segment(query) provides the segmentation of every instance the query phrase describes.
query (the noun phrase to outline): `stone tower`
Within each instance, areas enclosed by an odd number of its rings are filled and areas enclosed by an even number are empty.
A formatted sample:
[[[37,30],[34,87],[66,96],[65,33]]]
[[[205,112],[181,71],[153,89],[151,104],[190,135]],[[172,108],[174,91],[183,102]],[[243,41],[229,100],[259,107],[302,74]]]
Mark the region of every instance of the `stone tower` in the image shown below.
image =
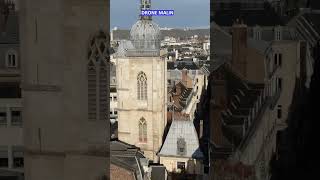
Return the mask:
[[[166,124],[166,113],[167,109],[166,100],[166,63],[164,58],[160,56],[160,29],[158,25],[153,22],[151,17],[146,17],[140,16],[138,21],[132,27],[130,33],[131,40],[121,42],[115,55],[117,63],[118,119],[118,139],[141,148],[147,157],[155,161],[158,161],[156,154],[159,150],[163,142],[163,135]],[[150,0],[141,0],[141,9],[151,9],[151,4]]]
[[[25,180],[93,180],[101,177],[105,174],[109,174],[108,160],[109,152],[109,116],[108,98],[109,68],[108,48],[109,16],[109,2],[105,0],[22,0],[20,6],[20,24],[22,71],[22,87],[24,130],[25,160]]]

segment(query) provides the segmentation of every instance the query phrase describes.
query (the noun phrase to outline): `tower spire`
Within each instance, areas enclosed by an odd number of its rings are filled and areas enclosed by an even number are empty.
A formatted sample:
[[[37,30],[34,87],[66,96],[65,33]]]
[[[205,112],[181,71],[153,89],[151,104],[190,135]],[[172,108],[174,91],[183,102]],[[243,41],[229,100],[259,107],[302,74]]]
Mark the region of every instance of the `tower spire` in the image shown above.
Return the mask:
[[[140,11],[141,14],[142,9],[143,10],[151,10],[151,0],[141,0]],[[140,19],[143,20],[152,20],[152,16],[143,16],[140,14]]]

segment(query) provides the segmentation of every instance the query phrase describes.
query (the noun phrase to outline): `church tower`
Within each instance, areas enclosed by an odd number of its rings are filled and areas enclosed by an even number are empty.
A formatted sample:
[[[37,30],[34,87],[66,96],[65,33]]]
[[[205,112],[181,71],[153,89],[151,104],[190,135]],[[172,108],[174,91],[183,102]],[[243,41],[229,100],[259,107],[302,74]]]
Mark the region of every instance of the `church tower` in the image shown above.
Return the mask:
[[[164,58],[160,56],[160,29],[158,25],[153,22],[151,16],[140,16],[138,20],[132,27],[130,33],[131,41],[122,41],[119,45],[118,49],[115,55],[117,62],[117,72],[118,112],[118,139],[141,148],[147,157],[157,162],[158,159],[156,154],[162,146],[164,129],[166,125],[166,114],[167,110],[166,99],[166,62]],[[151,0],[141,0],[141,10],[147,10],[151,8]]]
[[[25,160],[25,180],[96,180],[108,174],[109,138],[109,104],[108,100],[109,62],[108,50],[109,42],[108,38],[109,26],[109,1],[105,0],[22,0],[20,6],[20,25],[22,72],[22,91],[23,105]]]

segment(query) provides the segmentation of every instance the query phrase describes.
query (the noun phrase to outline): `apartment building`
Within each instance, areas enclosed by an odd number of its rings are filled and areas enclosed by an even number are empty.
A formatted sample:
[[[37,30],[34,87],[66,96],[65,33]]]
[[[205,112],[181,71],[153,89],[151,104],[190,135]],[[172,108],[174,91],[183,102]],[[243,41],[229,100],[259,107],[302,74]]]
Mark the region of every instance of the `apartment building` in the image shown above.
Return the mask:
[[[23,128],[21,93],[20,85],[21,81],[21,66],[19,46],[19,28],[18,13],[15,8],[15,4],[10,1],[0,1],[0,10],[5,13],[0,15],[0,22],[1,26],[0,33],[0,177],[11,179],[17,179],[23,177],[24,160],[23,155],[23,133],[22,126]]]

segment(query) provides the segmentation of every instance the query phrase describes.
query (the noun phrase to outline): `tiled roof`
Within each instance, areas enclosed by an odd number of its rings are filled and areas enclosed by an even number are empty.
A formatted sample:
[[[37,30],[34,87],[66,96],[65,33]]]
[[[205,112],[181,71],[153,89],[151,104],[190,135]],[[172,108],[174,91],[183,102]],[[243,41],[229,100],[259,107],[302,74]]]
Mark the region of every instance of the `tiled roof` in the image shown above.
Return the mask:
[[[254,49],[255,49],[262,54],[264,54],[266,50],[269,46],[271,42],[268,43],[268,42],[261,40],[257,40],[250,38],[248,40],[248,47],[250,47]]]
[[[118,140],[112,140],[111,142],[110,140],[111,160],[111,164],[117,165],[134,173],[137,179],[142,180],[143,174],[143,173],[139,159],[144,158],[145,158],[141,151],[140,153],[139,148],[129,144],[127,144]]]
[[[203,154],[200,149],[198,136],[192,121],[188,120],[173,120],[167,136],[161,149],[158,155],[161,156],[171,156],[178,157],[182,156],[178,154],[177,144],[178,140],[178,138],[182,138],[184,139],[186,143],[185,147],[186,149],[186,153],[183,157],[199,159],[197,158],[203,158]]]

